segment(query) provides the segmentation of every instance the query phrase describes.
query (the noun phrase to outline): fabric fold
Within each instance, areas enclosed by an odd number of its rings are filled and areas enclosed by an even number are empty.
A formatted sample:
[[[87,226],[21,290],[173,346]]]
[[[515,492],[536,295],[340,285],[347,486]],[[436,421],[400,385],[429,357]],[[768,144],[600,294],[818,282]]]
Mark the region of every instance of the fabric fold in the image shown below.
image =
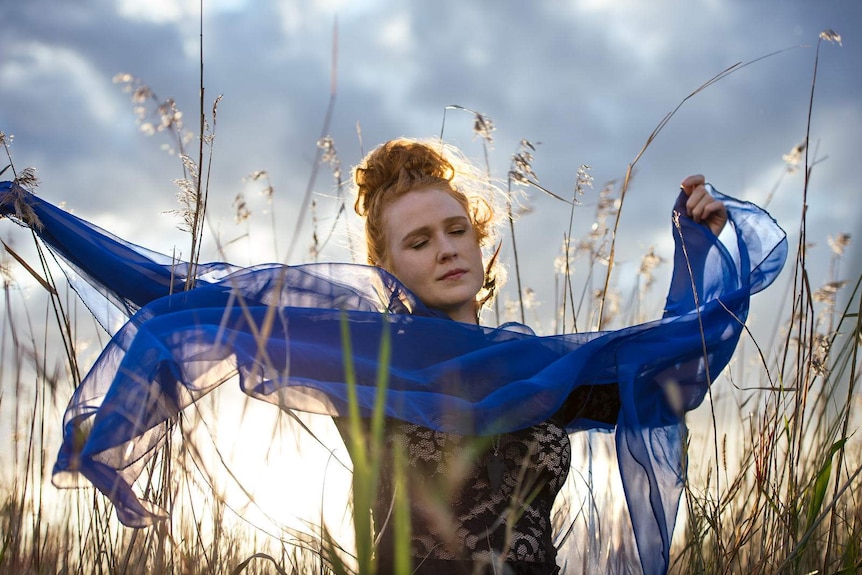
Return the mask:
[[[111,499],[123,524],[140,528],[164,517],[164,512],[138,497],[133,484],[164,439],[167,426],[185,408],[225,382],[236,377],[244,393],[280,407],[336,416],[347,415],[346,360],[354,365],[360,412],[369,416],[374,406],[380,342],[386,331],[391,344],[386,415],[428,427],[468,435],[485,435],[521,429],[550,418],[580,385],[618,384],[622,408],[615,430],[619,467],[644,572],[661,573],[668,569],[670,543],[684,476],[685,412],[700,406],[711,384],[731,359],[748,313],[750,296],[774,282],[788,253],[784,232],[763,209],[712,191],[728,208],[730,230],[722,236],[727,246],[708,229],[684,216],[684,195],[677,200],[672,230],[675,240],[674,270],[663,319],[618,330],[539,337],[520,324],[491,328],[457,323],[424,306],[397,279],[379,268],[354,264],[262,265],[245,268],[221,262],[199,265],[194,289],[182,292],[190,266],[122,240],[6,182],[0,183],[0,211],[34,228],[52,252],[62,259],[86,305],[114,335],[69,402],[63,421],[63,440],[54,469],[54,484],[71,487],[81,475]],[[607,426],[585,417],[568,422],[568,431]],[[353,355],[345,359],[341,333],[346,322]],[[22,200],[33,214],[21,214]],[[126,323],[114,330],[118,314]]]

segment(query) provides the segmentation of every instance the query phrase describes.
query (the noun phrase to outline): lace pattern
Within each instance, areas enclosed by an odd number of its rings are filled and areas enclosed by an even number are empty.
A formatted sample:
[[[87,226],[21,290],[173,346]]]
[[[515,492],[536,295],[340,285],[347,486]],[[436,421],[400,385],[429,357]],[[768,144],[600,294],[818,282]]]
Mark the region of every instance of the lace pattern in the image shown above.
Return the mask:
[[[374,519],[379,536],[378,555],[383,558],[392,556],[392,534],[387,521],[394,494],[393,449],[401,449],[406,456],[412,526],[411,538],[412,554],[418,564],[424,560],[469,560],[478,565],[487,564],[502,557],[506,562],[523,562],[554,565],[557,554],[552,541],[551,510],[555,498],[565,481],[571,460],[571,448],[567,434],[558,424],[550,421],[518,431],[485,438],[468,437],[434,430],[397,420],[388,420],[386,432],[387,442]],[[344,435],[346,428],[343,421],[339,428]],[[508,536],[507,522],[513,526]]]

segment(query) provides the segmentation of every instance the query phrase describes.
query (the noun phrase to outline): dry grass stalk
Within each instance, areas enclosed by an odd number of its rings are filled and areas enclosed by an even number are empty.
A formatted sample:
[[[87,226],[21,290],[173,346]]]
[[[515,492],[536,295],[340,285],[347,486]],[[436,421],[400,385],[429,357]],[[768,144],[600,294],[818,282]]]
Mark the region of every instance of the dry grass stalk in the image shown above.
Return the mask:
[[[862,508],[860,502],[862,459],[855,434],[859,428],[858,410],[859,351],[862,346],[862,278],[840,279],[838,263],[851,238],[841,233],[828,241],[833,253],[829,276],[819,289],[813,289],[804,254],[809,248],[803,209],[793,300],[785,337],[776,350],[758,351],[762,363],[744,374],[736,411],[752,413],[740,419],[740,449],[713,422],[713,455],[702,481],[693,475],[686,486],[687,523],[674,552],[674,573],[797,573],[812,572],[853,573],[862,567]],[[0,573],[266,573],[350,573],[349,552],[337,545],[321,519],[314,536],[268,532],[253,525],[227,525],[226,519],[239,514],[201,478],[200,460],[191,441],[162,452],[145,474],[143,489],[173,510],[173,521],[149,530],[134,531],[118,528],[104,497],[84,492],[63,492],[58,508],[65,518],[59,522],[47,510],[49,473],[45,454],[51,450],[50,425],[61,406],[55,392],[60,380],[78,382],[75,315],[59,298],[49,271],[42,272],[50,291],[67,362],[64,373],[56,373],[54,358],[46,355],[54,340],[37,339],[28,302],[16,298],[7,270],[4,274],[5,317],[0,344],[0,377],[11,378],[13,393],[0,397],[0,406],[12,409],[13,450],[11,484],[4,487],[0,510]],[[562,260],[557,270],[569,282],[575,256],[588,254],[588,286],[594,265],[609,265],[604,288],[596,291],[604,311],[594,320],[600,325],[610,323],[613,292],[608,283],[622,198],[615,200],[613,183],[600,192],[595,224],[585,237],[573,243],[571,228],[564,235]],[[583,521],[590,534],[619,529],[623,522],[602,518],[589,502],[577,506],[565,500],[553,522],[573,534],[576,521]],[[634,559],[630,547],[595,549],[591,540],[590,549],[610,572],[627,572]],[[170,132],[181,120],[172,104],[161,109],[158,124]],[[657,256],[651,252],[642,261],[643,290],[649,288]],[[354,501],[358,524],[368,524],[361,499]],[[476,116],[477,132],[490,132],[488,118]],[[805,184],[804,205],[811,168],[805,146]],[[573,290],[567,285],[562,301],[574,308]],[[204,505],[188,495],[193,491],[209,494]],[[175,432],[186,434],[193,421],[180,421]],[[273,325],[263,325],[257,335],[263,342]],[[823,40],[840,42],[840,36],[830,31]],[[135,97],[146,100],[152,96],[140,87]],[[51,306],[41,314],[47,331]],[[25,309],[26,329],[16,322]],[[188,171],[204,162],[188,160]],[[842,309],[837,306],[843,294],[848,302]],[[615,217],[613,232],[606,223]]]

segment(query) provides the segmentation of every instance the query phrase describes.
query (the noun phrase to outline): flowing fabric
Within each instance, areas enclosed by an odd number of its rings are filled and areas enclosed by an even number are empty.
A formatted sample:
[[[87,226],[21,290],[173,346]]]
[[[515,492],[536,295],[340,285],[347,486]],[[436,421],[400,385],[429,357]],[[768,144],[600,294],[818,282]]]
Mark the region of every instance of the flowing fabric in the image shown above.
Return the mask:
[[[487,435],[525,428],[550,418],[578,386],[616,383],[622,405],[615,429],[619,468],[644,573],[663,573],[668,569],[670,543],[684,478],[685,412],[699,406],[713,381],[730,360],[748,314],[750,296],[774,282],[788,253],[785,235],[775,221],[757,206],[711,191],[727,205],[732,239],[726,246],[709,229],[686,218],[682,192],[674,208],[674,270],[663,319],[614,331],[539,337],[517,323],[493,328],[458,323],[425,306],[388,272],[356,264],[264,265],[243,268],[222,262],[193,266],[127,243],[7,182],[0,184],[0,211],[31,227],[63,262],[71,283],[113,337],[72,398],[63,420],[63,440],[54,469],[54,484],[73,487],[82,476],[112,500],[121,523],[134,527],[148,526],[166,513],[138,496],[133,484],[166,436],[167,426],[183,409],[234,376],[245,393],[283,408],[332,415],[348,414],[347,362],[352,363],[360,412],[367,417],[373,410],[379,369],[388,373],[385,415],[430,428],[467,435]],[[609,427],[586,416],[568,422],[567,431]],[[384,334],[392,348],[390,364],[380,367],[378,359]],[[189,273],[194,274],[194,288],[184,291]],[[345,353],[343,327],[349,336],[349,355]]]

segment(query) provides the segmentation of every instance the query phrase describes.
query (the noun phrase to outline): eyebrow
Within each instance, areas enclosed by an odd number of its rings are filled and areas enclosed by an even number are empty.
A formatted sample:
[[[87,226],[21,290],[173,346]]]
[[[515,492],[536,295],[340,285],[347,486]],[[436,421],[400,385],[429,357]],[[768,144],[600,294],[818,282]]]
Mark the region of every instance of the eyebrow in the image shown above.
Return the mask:
[[[410,240],[416,236],[424,235],[428,235],[431,231],[432,226],[425,225],[427,226],[421,226],[406,233],[401,239],[402,244]],[[460,216],[453,216],[442,219],[444,227],[462,223],[472,227],[472,223],[468,217],[458,215]]]

